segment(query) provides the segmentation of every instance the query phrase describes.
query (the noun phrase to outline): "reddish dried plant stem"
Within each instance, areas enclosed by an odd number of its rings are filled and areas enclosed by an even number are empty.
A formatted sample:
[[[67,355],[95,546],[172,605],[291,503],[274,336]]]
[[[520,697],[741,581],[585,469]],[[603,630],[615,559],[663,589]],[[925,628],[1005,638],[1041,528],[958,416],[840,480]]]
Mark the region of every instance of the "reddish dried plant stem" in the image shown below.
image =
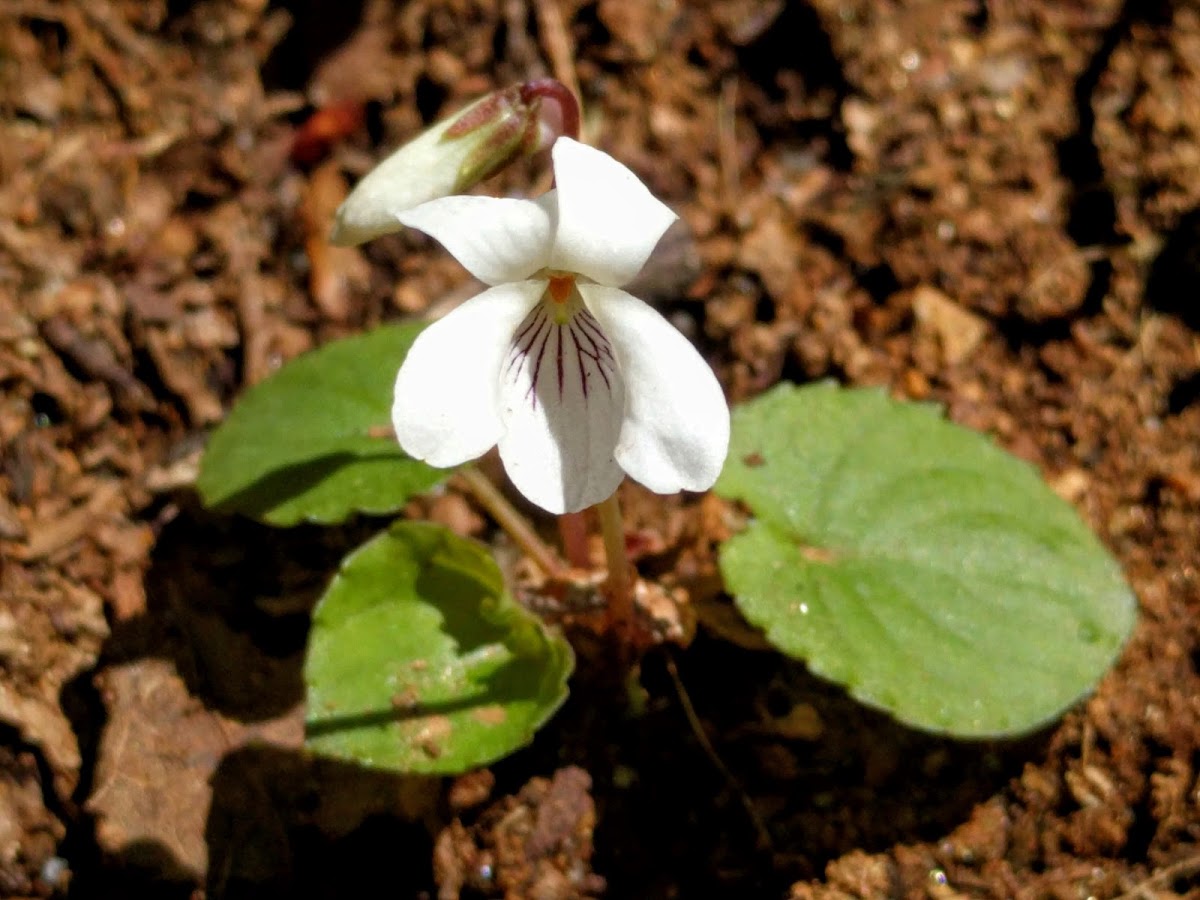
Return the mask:
[[[466,466],[459,470],[459,474],[479,502],[500,526],[513,540],[549,577],[560,578],[565,576],[565,568],[555,553],[541,540],[525,517],[507,500],[496,486],[474,466]]]

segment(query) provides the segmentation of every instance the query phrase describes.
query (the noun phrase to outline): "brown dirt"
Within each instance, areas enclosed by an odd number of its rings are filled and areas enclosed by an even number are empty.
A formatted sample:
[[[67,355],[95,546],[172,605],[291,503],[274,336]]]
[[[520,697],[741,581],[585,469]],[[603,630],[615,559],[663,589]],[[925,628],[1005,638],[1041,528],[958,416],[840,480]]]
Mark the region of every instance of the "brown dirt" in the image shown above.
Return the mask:
[[[1200,303],[1200,10],[1185,0],[855,0],[670,2],[555,0],[280,2],[261,0],[0,0],[0,895],[9,896],[329,896],[687,897],[1200,898]],[[715,500],[661,500],[629,486],[623,498],[644,544],[642,574],[692,589],[704,627],[687,651],[655,651],[644,661],[645,711],[635,717],[603,654],[586,640],[571,700],[531,747],[472,780],[396,779],[308,758],[299,753],[302,654],[309,610],[332,564],[378,524],[281,532],[203,514],[188,490],[204,438],[240,389],[311,346],[469,293],[459,266],[418,234],[335,253],[321,239],[349,180],[423,123],[489,87],[544,74],[578,81],[595,143],[616,153],[682,214],[684,224],[637,287],[698,342],[736,401],[784,379],[834,378],[944,403],[954,420],[985,431],[1038,466],[1119,556],[1142,604],[1141,621],[1120,662],[1091,698],[1043,733],[1010,743],[957,743],[908,731],[757,645],[713,592],[712,539],[723,518]],[[478,532],[483,521],[454,494],[411,509]],[[724,776],[683,713],[682,689],[731,778]],[[501,187],[527,188],[531,172],[515,170]]]

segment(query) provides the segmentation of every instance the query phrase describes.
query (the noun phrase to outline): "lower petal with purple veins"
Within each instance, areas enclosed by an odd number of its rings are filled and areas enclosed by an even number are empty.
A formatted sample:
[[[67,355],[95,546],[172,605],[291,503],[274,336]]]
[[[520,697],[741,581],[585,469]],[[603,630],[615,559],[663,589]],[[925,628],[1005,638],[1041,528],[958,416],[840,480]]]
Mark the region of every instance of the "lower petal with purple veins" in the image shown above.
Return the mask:
[[[613,457],[624,413],[625,390],[609,340],[592,315],[581,305],[565,315],[545,302],[538,304],[518,327],[501,370],[499,411],[503,428],[498,447],[511,481],[530,501],[553,513],[574,512],[604,500],[613,493],[624,475]]]

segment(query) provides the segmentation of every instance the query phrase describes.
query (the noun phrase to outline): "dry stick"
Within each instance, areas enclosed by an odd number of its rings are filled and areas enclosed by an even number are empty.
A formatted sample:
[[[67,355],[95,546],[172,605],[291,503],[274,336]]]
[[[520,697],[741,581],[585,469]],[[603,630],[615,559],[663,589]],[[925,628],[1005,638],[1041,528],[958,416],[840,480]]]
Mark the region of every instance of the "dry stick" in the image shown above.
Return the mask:
[[[599,518],[606,554],[608,573],[607,586],[610,622],[632,625],[634,614],[630,565],[626,550],[623,522],[616,492],[595,507]]]
[[[665,654],[666,666],[675,688],[685,715],[699,743],[712,764],[722,775],[731,789],[735,792],[747,813],[757,834],[757,842],[759,849],[773,851],[774,845],[770,833],[749,796],[741,786],[716,751],[704,730],[679,674],[672,654],[667,650]]]
[[[554,77],[568,88],[582,102],[579,84],[574,65],[574,54],[561,11],[558,5],[559,0],[533,0],[539,33],[546,53],[549,58]]]
[[[506,59],[518,71],[533,71],[540,62],[539,53],[528,30],[529,7],[525,0],[503,0],[502,13],[506,26]]]
[[[1114,900],[1154,900],[1155,894],[1150,893],[1152,888],[1163,885],[1178,878],[1191,876],[1200,871],[1200,854],[1195,854],[1156,871],[1129,891],[1118,896]]]
[[[738,86],[737,76],[729,76],[722,83],[717,106],[717,146],[723,198],[727,213],[732,218],[736,216],[740,178],[739,154],[736,133],[736,113]]]
[[[474,466],[465,466],[457,472],[479,502],[500,526],[531,559],[551,578],[565,578],[565,568],[554,552],[540,539],[524,516],[512,506],[495,485]]]

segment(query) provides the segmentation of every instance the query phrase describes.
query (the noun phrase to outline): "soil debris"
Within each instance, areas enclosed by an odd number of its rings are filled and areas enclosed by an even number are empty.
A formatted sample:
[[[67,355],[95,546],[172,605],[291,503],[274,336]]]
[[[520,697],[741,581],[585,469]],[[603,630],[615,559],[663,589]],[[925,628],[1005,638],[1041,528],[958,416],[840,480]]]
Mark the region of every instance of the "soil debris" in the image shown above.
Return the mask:
[[[148,896],[205,891],[208,897],[377,893],[381,871],[394,895],[571,897],[608,896],[1101,898],[1196,895],[1200,732],[1200,304],[1200,13],[1194,4],[832,0],[640,4],[631,0],[372,0],[348,5],[222,0],[1,0],[0,10],[0,410],[0,894]],[[406,779],[306,757],[300,749],[301,670],[309,610],[339,558],[379,525],[279,532],[206,516],[188,492],[205,435],[242,391],[303,350],[391,319],[443,313],[479,289],[435,243],[405,232],[344,253],[323,244],[327,218],[347,187],[390,149],[485,90],[548,73],[580,86],[589,138],[633,168],[681,217],[631,291],[653,303],[704,352],[735,403],[783,381],[837,380],[932,402],[1039,468],[1119,558],[1141,602],[1141,620],[1119,663],[1089,699],[1041,734],[1006,744],[964,745],[904,730],[765,647],[724,595],[713,546],[737,530],[742,513],[713,498],[660,498],[628,485],[621,497],[650,612],[671,637],[698,727],[684,719],[657,650],[645,656],[637,717],[594,642],[580,636],[572,698],[529,748],[473,780]],[[452,489],[409,510],[511,551],[481,514]],[[544,173],[516,166],[487,189],[525,197],[545,187]],[[775,851],[766,854],[742,804],[753,808]],[[736,777],[737,792],[713,766],[703,741]],[[596,591],[581,591],[576,615],[595,614]]]
[[[541,900],[572,900],[596,896],[604,891],[604,880],[591,871],[592,837],[596,822],[595,809],[590,794],[591,780],[587,773],[576,766],[558,770],[552,779],[534,778],[514,796],[504,797],[483,811],[471,827],[456,819],[437,837],[434,859],[439,899],[456,900],[465,888],[479,896],[512,898],[525,897]]]

